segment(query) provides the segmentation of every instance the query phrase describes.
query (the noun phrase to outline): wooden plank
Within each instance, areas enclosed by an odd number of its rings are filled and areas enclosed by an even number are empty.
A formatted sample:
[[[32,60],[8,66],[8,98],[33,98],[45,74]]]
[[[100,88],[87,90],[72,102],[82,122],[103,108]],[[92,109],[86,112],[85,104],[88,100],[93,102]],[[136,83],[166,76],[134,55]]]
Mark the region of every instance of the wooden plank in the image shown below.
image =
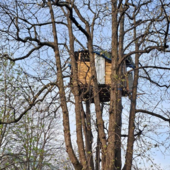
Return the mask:
[[[110,79],[111,71],[111,63],[110,63],[106,61],[105,64],[105,75],[106,73],[105,78],[106,85],[110,85],[111,83],[111,77]]]
[[[105,82],[106,80],[106,85],[110,85],[111,83],[111,79],[106,79]]]
[[[88,84],[91,76],[90,63],[89,62],[85,62],[79,61],[77,62],[78,70],[78,79],[80,84]]]

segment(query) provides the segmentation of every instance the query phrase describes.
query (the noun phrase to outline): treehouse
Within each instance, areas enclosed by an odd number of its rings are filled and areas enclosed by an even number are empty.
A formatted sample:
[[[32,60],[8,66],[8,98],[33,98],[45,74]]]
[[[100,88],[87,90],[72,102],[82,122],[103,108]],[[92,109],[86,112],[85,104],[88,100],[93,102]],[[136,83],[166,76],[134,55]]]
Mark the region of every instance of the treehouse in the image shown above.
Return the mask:
[[[106,102],[110,100],[110,95],[111,75],[111,54],[107,52],[100,52],[94,51],[95,67],[96,67],[97,79],[99,89],[99,93],[100,101],[102,102]],[[90,61],[88,51],[77,51],[79,52],[75,52],[75,56],[78,74],[78,81],[80,88],[80,96],[81,94],[84,101],[89,99],[93,104],[93,89],[92,91],[93,83],[91,74]],[[132,73],[127,73],[127,67],[135,68],[133,67],[135,67],[131,57],[126,60],[122,66],[123,69],[123,73],[124,77],[121,86],[121,88],[122,96],[126,96],[132,91],[133,77]]]

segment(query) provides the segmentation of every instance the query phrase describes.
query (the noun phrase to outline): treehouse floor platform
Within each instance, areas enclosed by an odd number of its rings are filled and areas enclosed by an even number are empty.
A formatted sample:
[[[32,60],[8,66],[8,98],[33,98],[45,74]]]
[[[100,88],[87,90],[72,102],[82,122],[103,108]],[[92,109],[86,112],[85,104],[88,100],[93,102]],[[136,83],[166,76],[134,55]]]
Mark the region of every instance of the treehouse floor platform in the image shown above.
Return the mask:
[[[90,86],[90,87],[83,85],[85,86],[80,86],[80,95],[84,102],[85,101],[90,100],[91,103],[94,103],[94,97],[93,90],[93,86]],[[99,93],[100,102],[109,102],[110,100],[110,85],[107,85],[103,84],[105,85],[101,85],[97,86],[99,87],[98,95]],[[128,92],[126,91],[121,90],[122,92],[122,96],[128,96]]]

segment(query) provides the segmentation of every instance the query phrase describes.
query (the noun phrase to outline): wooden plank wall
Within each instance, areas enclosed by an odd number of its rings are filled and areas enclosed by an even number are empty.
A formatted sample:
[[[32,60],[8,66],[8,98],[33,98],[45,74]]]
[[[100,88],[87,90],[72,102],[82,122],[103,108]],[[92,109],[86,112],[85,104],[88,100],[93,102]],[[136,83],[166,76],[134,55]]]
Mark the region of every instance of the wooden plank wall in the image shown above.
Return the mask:
[[[79,84],[89,84],[89,81],[91,77],[91,75],[90,62],[78,61],[77,62],[78,72],[78,76]],[[110,79],[111,71],[111,63],[110,63],[106,61],[105,62],[105,83],[106,85],[110,85],[111,83],[111,77]]]
[[[83,85],[88,84],[89,84],[89,82],[91,75],[90,62],[77,61],[78,71],[78,78],[80,86],[81,84],[85,84]]]
[[[89,80],[91,79],[91,75],[90,62],[86,61],[80,61],[80,56],[84,54],[79,53],[79,58],[77,62],[78,74],[78,78],[80,86],[81,84],[85,85],[89,84]],[[107,62],[107,60],[105,60],[105,83],[106,85],[110,85],[111,83],[111,63]],[[128,77],[126,73],[126,66],[124,61],[122,68],[123,66],[122,70],[124,75],[125,75],[123,79],[124,79],[123,84],[122,82],[123,87],[126,87],[128,85],[127,80],[128,82]],[[92,84],[92,79],[91,81],[91,86]]]
[[[105,81],[106,85],[110,85],[111,83],[111,63],[107,62],[106,60],[105,62]]]

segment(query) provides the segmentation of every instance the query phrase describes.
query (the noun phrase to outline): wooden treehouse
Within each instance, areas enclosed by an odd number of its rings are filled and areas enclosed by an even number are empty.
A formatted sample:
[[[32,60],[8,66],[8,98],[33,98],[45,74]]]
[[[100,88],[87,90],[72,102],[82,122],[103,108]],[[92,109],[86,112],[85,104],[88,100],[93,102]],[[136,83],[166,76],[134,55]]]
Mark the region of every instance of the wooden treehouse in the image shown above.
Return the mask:
[[[100,101],[102,102],[106,102],[110,101],[110,95],[111,75],[111,58],[109,53],[107,52],[94,52],[95,65],[96,69],[97,77],[97,81],[99,85],[99,93]],[[90,60],[88,51],[77,51],[79,52],[75,52],[75,56],[78,74],[78,80],[80,88],[80,96],[81,94],[84,101],[89,100],[90,100],[92,104],[94,102],[93,97],[93,89],[92,91],[93,83],[91,73],[90,64]],[[123,70],[124,80],[121,86],[122,96],[126,96],[130,93],[132,89],[133,79],[132,73],[127,73],[127,67],[135,68],[133,67],[135,67],[132,61],[131,57],[125,61],[123,65]]]

